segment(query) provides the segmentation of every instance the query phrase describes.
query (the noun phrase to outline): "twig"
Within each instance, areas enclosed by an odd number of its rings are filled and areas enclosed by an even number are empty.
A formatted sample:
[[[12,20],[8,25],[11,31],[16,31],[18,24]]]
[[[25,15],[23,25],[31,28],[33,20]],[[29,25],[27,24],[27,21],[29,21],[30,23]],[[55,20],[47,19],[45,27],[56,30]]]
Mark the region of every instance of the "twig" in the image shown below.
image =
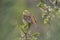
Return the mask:
[[[28,37],[28,33],[30,29],[31,24],[29,22],[28,25],[27,32],[23,34],[25,34],[25,39],[28,40],[29,40]]]

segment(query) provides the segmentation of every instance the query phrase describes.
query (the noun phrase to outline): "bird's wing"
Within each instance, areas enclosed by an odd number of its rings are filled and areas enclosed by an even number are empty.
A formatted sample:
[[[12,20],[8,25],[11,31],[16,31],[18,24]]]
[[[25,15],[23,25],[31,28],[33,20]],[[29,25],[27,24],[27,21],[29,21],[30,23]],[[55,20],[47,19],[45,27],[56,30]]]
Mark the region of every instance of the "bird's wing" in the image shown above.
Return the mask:
[[[36,24],[36,18],[33,16],[31,16],[32,23],[35,24]]]

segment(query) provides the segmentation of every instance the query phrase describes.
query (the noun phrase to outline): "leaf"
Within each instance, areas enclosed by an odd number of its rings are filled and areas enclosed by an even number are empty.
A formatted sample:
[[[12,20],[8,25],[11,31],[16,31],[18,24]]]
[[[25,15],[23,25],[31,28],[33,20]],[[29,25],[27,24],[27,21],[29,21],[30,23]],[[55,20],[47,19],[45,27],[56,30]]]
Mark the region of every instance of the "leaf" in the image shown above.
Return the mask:
[[[37,6],[43,9],[44,9],[48,6],[47,5],[40,2]]]
[[[40,35],[40,34],[41,33],[37,32],[31,35],[34,37],[36,37]]]
[[[20,29],[21,31],[26,32],[28,27],[28,24],[26,23],[22,25],[21,24]]]
[[[49,20],[50,19],[46,18],[44,20],[44,24],[46,24]]]
[[[33,36],[31,40],[36,40],[38,39],[34,37]]]

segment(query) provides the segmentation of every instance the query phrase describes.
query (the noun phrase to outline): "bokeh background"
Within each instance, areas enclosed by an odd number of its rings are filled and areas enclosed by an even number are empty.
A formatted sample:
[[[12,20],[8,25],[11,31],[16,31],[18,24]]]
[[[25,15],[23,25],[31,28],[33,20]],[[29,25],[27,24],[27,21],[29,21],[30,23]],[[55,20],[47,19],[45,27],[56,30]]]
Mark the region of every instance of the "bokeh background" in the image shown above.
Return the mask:
[[[0,40],[21,40],[19,39],[20,37],[20,30],[18,26],[16,25],[20,24],[18,25],[22,24],[22,12],[26,9],[30,11],[36,18],[37,20],[37,24],[38,26],[34,28],[33,26],[31,30],[34,30],[31,32],[35,31],[39,31],[40,33],[39,38],[38,36],[38,40],[60,40],[60,17],[57,16],[60,16],[60,14],[55,17],[53,21],[52,19],[50,26],[49,24],[43,24],[42,20],[41,15],[42,14],[40,9],[39,8],[38,6],[37,8],[37,4],[41,1],[39,0],[0,0]],[[46,3],[47,1],[46,0],[42,0],[42,2]],[[50,4],[49,1],[48,3]],[[59,4],[58,5],[59,7]]]

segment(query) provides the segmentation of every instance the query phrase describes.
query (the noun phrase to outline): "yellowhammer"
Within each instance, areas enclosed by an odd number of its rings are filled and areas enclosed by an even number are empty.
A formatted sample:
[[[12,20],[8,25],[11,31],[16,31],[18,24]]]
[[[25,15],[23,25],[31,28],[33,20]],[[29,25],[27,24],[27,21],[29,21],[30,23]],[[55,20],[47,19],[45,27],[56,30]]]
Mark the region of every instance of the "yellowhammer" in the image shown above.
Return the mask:
[[[22,16],[23,20],[23,24],[25,22],[27,22],[31,24],[36,24],[36,19],[28,10],[24,10],[23,13],[23,18]]]

